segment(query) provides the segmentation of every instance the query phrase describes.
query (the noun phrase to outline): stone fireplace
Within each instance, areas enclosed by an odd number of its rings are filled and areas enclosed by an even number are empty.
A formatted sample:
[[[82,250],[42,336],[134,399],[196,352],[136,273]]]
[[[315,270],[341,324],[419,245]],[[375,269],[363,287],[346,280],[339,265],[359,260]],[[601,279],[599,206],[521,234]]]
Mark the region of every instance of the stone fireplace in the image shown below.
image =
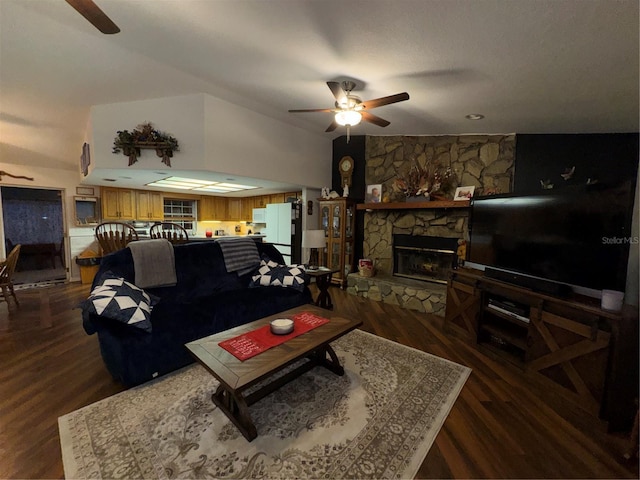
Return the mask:
[[[356,273],[348,275],[348,292],[353,294],[419,311],[444,316],[446,304],[446,282],[449,270],[455,260],[458,240],[466,238],[467,233],[468,209],[435,209],[375,210],[365,213],[363,250],[366,257],[374,260],[376,272],[375,277],[365,278]],[[449,257],[439,260],[441,266],[436,267],[433,253],[428,250],[448,250]],[[408,274],[401,276],[396,275],[399,260],[405,262],[403,266],[410,270]],[[425,270],[438,270],[438,275],[426,279]],[[399,241],[401,247],[400,252],[402,259],[396,259],[394,253]],[[415,252],[417,244],[422,251],[419,257]],[[431,263],[431,267],[416,267],[420,264]],[[421,269],[421,275],[418,279],[415,271]],[[426,240],[426,249],[421,248]]]
[[[408,278],[442,284],[446,284],[450,270],[457,264],[457,250],[458,240],[454,238],[409,235],[403,234],[394,234],[392,247],[393,255],[393,276]]]
[[[408,203],[406,209],[378,209],[364,212],[363,256],[375,262],[376,275],[368,279],[355,273],[348,275],[348,291],[353,294],[414,310],[444,316],[446,301],[446,283],[448,271],[456,260],[457,243],[459,239],[468,239],[469,208],[412,208]],[[511,192],[515,159],[515,135],[445,135],[441,136],[367,136],[365,146],[365,185],[382,184],[382,202],[396,203],[405,201],[392,187],[393,181],[406,166],[411,158],[423,165],[428,161],[435,161],[452,169],[458,186],[476,186],[475,195],[483,195]],[[405,245],[397,252],[398,239],[405,236],[422,242],[425,238],[439,238],[447,244],[444,249],[438,243],[417,254],[413,244]],[[445,257],[437,260],[429,249],[450,251]],[[397,266],[406,271],[398,276]],[[453,192],[446,192],[451,199]]]

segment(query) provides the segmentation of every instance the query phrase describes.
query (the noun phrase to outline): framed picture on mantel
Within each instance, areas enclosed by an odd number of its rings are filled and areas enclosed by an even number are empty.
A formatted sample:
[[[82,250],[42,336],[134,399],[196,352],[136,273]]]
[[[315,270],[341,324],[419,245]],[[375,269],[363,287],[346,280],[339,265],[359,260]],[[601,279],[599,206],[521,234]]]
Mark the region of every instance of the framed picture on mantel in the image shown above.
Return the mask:
[[[374,184],[372,185],[367,185],[366,192],[366,203],[378,203],[381,201],[382,189],[382,184]]]
[[[470,200],[474,194],[475,186],[466,186],[464,187],[457,187],[454,196],[453,201],[461,201]]]

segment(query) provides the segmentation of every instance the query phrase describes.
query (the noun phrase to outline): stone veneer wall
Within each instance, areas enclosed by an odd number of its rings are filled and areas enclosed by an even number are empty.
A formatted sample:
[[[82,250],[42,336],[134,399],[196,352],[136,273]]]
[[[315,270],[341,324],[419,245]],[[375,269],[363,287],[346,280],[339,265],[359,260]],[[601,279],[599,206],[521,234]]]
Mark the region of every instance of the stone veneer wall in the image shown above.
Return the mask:
[[[383,199],[394,202],[404,200],[400,192],[394,192],[391,186],[398,173],[408,168],[412,157],[422,165],[430,160],[451,167],[456,179],[456,186],[476,186],[475,195],[490,193],[508,193],[512,191],[515,154],[515,135],[462,135],[458,136],[367,136],[365,150],[365,184],[383,184]],[[427,210],[417,209],[413,210],[375,210],[365,213],[363,247],[363,255],[376,261],[376,270],[385,275],[392,275],[392,235],[398,233],[468,239],[468,209],[443,209]],[[448,195],[453,198],[453,190]]]
[[[427,161],[432,161],[451,168],[455,175],[458,186],[475,186],[477,196],[489,193],[508,193],[512,191],[515,154],[515,134],[509,135],[412,136],[367,136],[365,147],[365,184],[383,184],[383,197],[388,194],[390,201],[404,201],[400,192],[393,192],[391,186],[398,173],[408,169],[410,159],[415,158],[423,167]],[[453,191],[448,194],[452,199]]]

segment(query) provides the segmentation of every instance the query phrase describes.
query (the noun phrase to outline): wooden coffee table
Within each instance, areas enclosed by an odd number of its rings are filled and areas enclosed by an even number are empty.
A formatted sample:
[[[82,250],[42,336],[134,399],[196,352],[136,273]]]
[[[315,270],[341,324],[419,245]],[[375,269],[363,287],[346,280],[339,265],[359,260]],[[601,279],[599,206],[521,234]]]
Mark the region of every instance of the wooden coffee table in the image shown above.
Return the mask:
[[[305,305],[216,334],[186,344],[187,349],[210,373],[220,381],[220,385],[212,396],[212,401],[224,412],[243,434],[248,441],[252,441],[257,435],[257,430],[251,418],[248,407],[270,393],[316,366],[322,366],[339,375],[344,375],[344,371],[335,352],[330,345],[331,342],[360,326],[362,321],[347,319],[327,310],[311,305]],[[292,315],[306,311],[331,320],[329,322],[242,362],[217,344],[268,324],[272,320],[278,318],[291,318]],[[307,358],[305,362],[291,371],[245,396],[243,392],[252,386],[296,361]]]

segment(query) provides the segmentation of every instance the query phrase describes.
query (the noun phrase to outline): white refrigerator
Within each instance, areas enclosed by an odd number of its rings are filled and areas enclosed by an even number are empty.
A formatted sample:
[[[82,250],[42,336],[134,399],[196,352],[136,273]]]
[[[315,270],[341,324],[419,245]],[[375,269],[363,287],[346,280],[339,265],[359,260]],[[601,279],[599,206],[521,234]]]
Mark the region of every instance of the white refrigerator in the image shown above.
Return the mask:
[[[266,209],[265,222],[266,226],[262,231],[266,235],[263,241],[267,243],[272,243],[283,256],[284,260],[287,265],[301,263],[301,211],[300,204],[294,203],[281,203],[279,204],[267,204]]]

